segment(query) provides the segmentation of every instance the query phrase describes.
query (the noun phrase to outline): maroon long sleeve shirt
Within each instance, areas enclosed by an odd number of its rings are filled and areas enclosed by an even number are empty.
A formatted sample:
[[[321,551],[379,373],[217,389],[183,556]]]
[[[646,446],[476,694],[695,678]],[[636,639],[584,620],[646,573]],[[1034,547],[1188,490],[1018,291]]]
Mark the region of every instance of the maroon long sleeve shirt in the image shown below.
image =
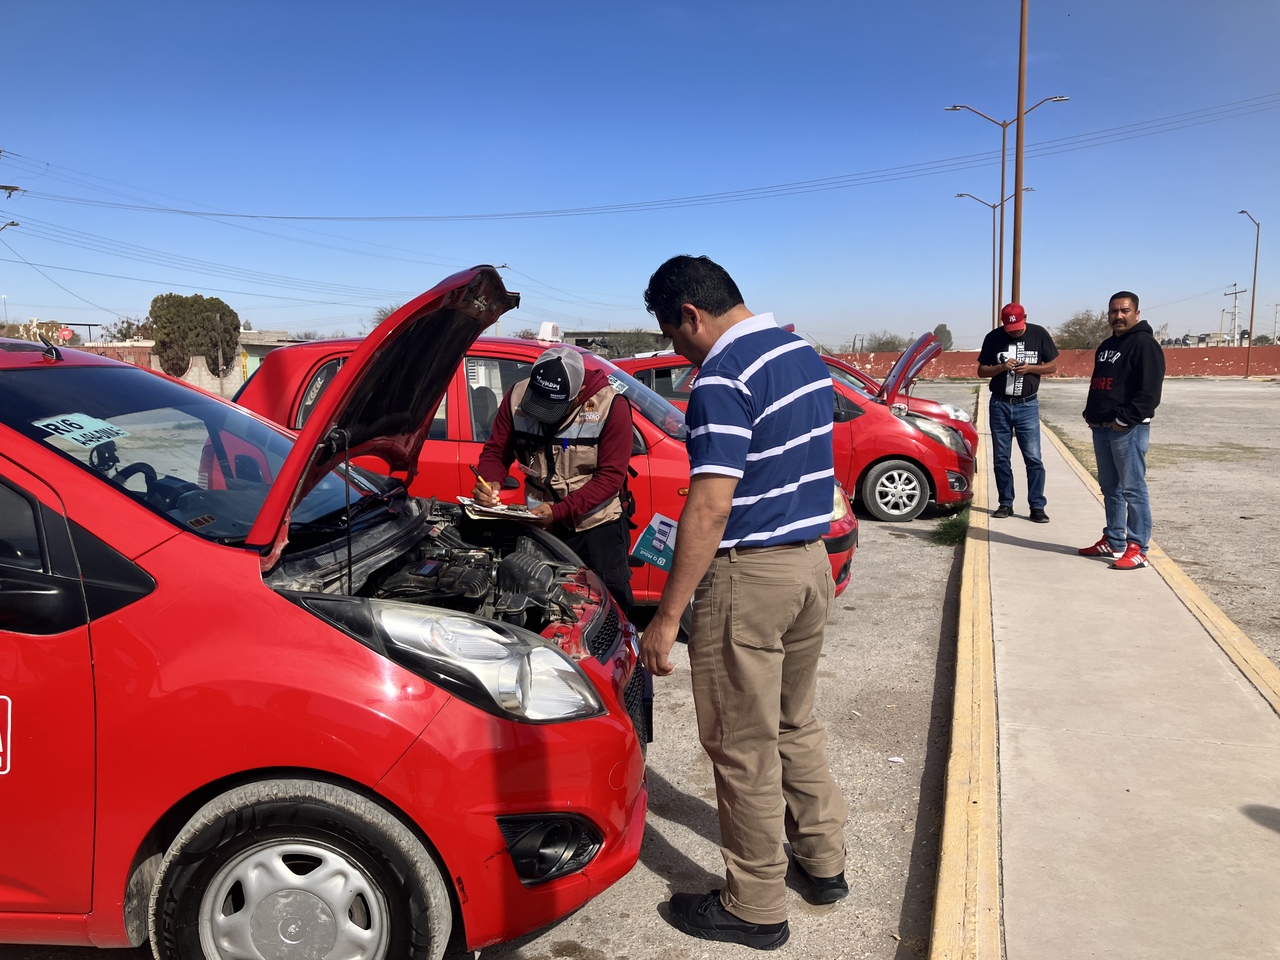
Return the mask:
[[[599,442],[597,471],[585,485],[551,506],[553,523],[567,524],[571,518],[583,516],[621,490],[625,482],[632,449],[632,413],[630,403],[620,394],[614,399]],[[510,391],[500,403],[494,422],[491,436],[484,446],[478,462],[479,473],[497,490],[509,474],[509,469],[515,458]],[[578,398],[579,403],[592,396],[607,384],[607,373],[588,370]]]

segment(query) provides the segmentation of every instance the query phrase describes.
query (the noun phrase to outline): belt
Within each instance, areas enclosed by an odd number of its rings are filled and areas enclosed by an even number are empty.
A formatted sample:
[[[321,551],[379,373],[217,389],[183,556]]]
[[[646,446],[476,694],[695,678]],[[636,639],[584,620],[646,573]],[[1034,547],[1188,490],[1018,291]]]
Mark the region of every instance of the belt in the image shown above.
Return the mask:
[[[799,541],[782,544],[754,547],[733,547],[716,549],[715,558],[728,556],[749,555],[761,554],[808,546],[820,542],[820,537],[809,541]]]
[[[997,394],[992,394],[992,400],[998,400],[1005,403],[1017,404],[1035,401],[1038,399],[1038,395],[1034,395],[1023,397],[1010,397]]]

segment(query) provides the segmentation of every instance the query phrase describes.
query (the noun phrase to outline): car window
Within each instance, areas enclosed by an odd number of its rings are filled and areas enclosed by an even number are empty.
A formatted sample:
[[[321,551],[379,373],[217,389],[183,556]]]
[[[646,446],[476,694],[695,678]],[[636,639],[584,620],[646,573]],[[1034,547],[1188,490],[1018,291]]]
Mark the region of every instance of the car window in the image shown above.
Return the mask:
[[[337,373],[346,362],[347,357],[339,357],[324,363],[311,379],[306,388],[293,425],[294,430],[301,430],[314,409],[316,404]]]
[[[834,380],[854,390],[865,397],[871,398],[866,385],[852,374],[841,368],[828,363],[827,368],[829,373]]]
[[[235,544],[246,537],[280,468],[293,446],[292,438],[238,408],[137,367],[64,367],[14,371],[0,378],[0,422],[72,461],[100,480],[116,486],[176,526],[208,539]],[[348,485],[337,472],[329,472],[292,511],[291,523],[304,524],[344,508]],[[353,480],[353,496],[361,496],[367,487]]]
[[[667,367],[652,370],[653,380],[645,384],[664,399],[673,400],[688,401],[693,379],[692,373],[693,369],[690,365]]]
[[[621,395],[626,396],[635,411],[672,438],[684,442],[687,437],[687,428],[683,411],[672,405],[670,401],[661,397],[630,374],[622,370],[608,360],[596,357],[596,361],[605,368],[611,386]]]
[[[530,375],[532,363],[528,361],[478,356],[468,356],[465,361],[467,394],[473,439],[481,442],[489,440],[498,406],[510,388]]]
[[[6,566],[39,571],[43,569],[43,565],[34,506],[21,494],[0,482],[0,567]]]

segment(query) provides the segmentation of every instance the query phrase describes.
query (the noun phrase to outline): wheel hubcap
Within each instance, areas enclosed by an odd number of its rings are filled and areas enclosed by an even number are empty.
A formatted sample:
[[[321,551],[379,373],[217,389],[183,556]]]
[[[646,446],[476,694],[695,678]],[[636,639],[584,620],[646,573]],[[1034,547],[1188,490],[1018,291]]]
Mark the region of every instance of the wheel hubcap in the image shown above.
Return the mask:
[[[920,485],[914,475],[906,471],[896,470],[888,473],[883,477],[877,487],[877,501],[884,510],[892,514],[899,515],[910,512],[918,504],[921,493]]]
[[[320,842],[277,840],[250,847],[220,867],[201,900],[200,937],[205,956],[213,960],[315,960],[333,956],[351,960],[378,960],[385,956],[389,934],[389,909],[382,893],[367,872],[351,856]]]

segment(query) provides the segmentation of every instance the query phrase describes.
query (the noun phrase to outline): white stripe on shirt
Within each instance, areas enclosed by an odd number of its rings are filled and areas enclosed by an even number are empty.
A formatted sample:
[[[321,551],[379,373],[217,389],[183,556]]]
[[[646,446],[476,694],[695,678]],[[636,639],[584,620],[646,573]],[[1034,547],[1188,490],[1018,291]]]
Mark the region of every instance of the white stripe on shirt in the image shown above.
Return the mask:
[[[773,349],[763,354],[755,361],[741,372],[740,379],[745,382],[749,380],[751,376],[772,359],[791,351],[809,346],[808,342],[801,340],[796,340]]]
[[[713,423],[697,428],[689,433],[689,439],[706,434],[723,434],[739,436],[750,439],[754,434],[750,429],[731,425]]]
[[[767,407],[753,422],[753,426],[758,425],[765,417],[787,405],[800,397],[816,391],[832,387],[830,377],[821,380],[812,382],[786,395]]]
[[[830,525],[830,513],[820,516],[799,520],[770,531],[758,531],[738,540],[724,540],[720,542],[719,548],[723,549],[737,545],[766,540],[789,532],[796,529],[822,524]]]
[[[808,482],[834,476],[834,469],[814,472],[800,477],[797,481],[780,486],[760,494],[743,497],[734,497],[731,504],[736,506],[753,504],[766,499],[792,493],[801,485]]]
[[[746,460],[749,461],[765,459],[782,454],[788,450],[806,443],[810,440],[833,432],[833,425],[827,425],[815,429],[803,435],[793,438],[782,445],[777,446],[761,451],[747,454]]]

